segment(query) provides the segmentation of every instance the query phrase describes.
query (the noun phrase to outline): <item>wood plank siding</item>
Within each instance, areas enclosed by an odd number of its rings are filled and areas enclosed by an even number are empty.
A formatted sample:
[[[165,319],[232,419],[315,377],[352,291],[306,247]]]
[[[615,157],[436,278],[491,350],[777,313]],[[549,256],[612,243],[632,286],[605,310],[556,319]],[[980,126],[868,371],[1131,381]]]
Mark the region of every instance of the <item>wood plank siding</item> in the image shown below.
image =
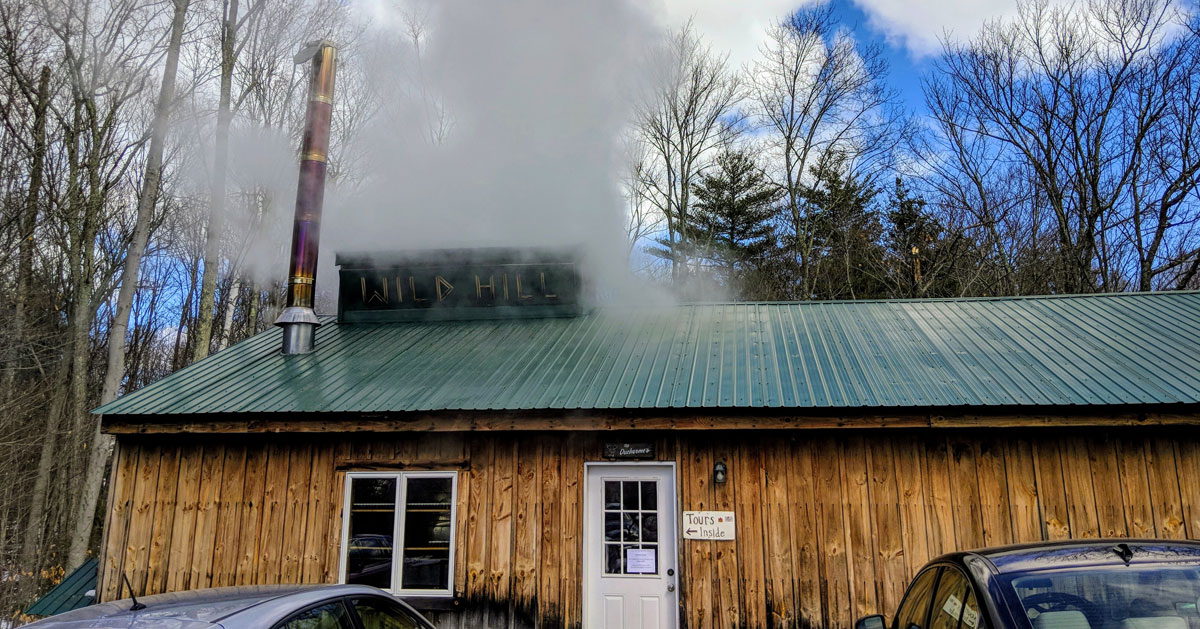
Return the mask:
[[[453,610],[429,614],[445,627],[579,627],[582,605],[581,562],[584,461],[600,460],[604,441],[654,441],[659,459],[676,461],[680,509],[736,510],[739,522],[736,542],[679,541],[681,624],[687,627],[849,627],[857,614],[894,611],[909,577],[930,558],[954,549],[1071,537],[1126,536],[1200,539],[1200,440],[1193,429],[1167,427],[1113,428],[1084,431],[1054,429],[722,431],[612,433],[580,432],[213,435],[122,435],[119,439],[103,548],[101,598],[118,599],[122,573],[139,593],[250,583],[333,582],[337,580],[345,473],[354,470],[454,470],[459,472]],[[729,482],[714,486],[711,467],[720,460],[728,465]]]

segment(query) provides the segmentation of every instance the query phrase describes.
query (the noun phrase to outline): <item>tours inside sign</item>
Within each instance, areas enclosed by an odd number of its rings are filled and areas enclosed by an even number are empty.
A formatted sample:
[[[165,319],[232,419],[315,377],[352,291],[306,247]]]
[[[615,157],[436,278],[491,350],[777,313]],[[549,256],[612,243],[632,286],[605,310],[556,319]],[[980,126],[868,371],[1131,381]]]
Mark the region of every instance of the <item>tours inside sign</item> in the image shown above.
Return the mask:
[[[515,252],[504,250],[476,250],[464,252],[430,252],[411,257],[356,255],[340,256],[339,318],[346,322],[367,322],[424,319],[456,319],[534,316],[567,316],[578,314],[580,283],[577,264],[561,255],[530,256],[528,252]]]

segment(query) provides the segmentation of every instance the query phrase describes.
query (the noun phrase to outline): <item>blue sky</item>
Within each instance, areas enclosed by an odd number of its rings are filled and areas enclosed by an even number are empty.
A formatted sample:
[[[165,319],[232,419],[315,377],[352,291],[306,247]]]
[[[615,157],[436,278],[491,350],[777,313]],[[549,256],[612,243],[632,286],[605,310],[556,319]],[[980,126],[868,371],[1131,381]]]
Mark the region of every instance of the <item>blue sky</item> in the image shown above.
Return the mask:
[[[883,47],[883,52],[890,68],[889,84],[899,90],[901,99],[910,110],[919,113],[925,113],[924,100],[920,82],[922,74],[930,69],[933,57],[928,55],[922,55],[919,59],[906,47],[894,38],[889,37],[872,24],[870,18],[859,6],[848,0],[833,0],[832,5],[841,22],[854,32],[856,39],[863,42],[879,42]]]

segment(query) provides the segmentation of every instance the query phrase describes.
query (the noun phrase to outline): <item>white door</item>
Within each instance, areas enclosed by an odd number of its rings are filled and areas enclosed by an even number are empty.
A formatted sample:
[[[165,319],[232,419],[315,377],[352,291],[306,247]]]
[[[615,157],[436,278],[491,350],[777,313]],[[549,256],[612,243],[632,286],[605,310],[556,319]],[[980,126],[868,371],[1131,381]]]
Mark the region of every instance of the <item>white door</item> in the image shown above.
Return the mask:
[[[625,464],[588,463],[586,469],[584,519],[584,629],[675,629],[677,625],[677,539],[674,465],[669,463]]]

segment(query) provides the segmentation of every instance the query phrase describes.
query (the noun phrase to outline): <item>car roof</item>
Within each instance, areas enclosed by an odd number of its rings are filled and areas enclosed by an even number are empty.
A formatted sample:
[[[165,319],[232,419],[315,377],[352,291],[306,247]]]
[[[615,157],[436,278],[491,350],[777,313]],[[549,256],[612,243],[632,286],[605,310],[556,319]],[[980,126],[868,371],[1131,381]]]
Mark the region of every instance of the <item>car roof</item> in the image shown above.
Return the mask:
[[[1125,560],[1116,548],[1123,543],[1130,552],[1128,564],[1147,564],[1171,562],[1194,562],[1200,565],[1200,542],[1176,540],[1128,539],[1094,539],[1031,543],[986,548],[946,554],[935,560],[962,563],[969,557],[978,557],[990,564],[994,571],[1000,574],[1086,566],[1125,565]]]
[[[161,626],[164,620],[181,629],[195,629],[212,626],[222,620],[236,616],[253,608],[253,615],[266,617],[275,612],[285,613],[325,599],[353,595],[391,596],[375,588],[361,585],[312,585],[242,586],[202,589],[139,597],[138,602],[146,606],[142,609],[132,610],[133,599],[123,599],[86,607],[39,621],[33,626],[62,628],[73,627],[101,627],[110,626],[137,627]]]

